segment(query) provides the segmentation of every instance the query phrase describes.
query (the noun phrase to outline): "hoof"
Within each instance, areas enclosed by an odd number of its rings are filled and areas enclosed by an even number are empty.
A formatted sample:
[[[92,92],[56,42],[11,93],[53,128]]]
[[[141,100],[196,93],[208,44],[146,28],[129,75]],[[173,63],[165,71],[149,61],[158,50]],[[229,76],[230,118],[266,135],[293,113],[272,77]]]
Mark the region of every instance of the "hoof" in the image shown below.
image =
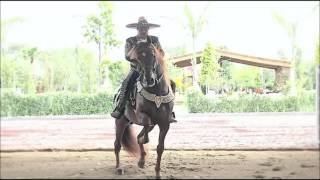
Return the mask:
[[[123,175],[124,173],[124,169],[122,168],[117,168],[116,170],[116,174],[119,175]]]
[[[161,176],[160,175],[156,175],[156,179],[161,179]]]
[[[139,169],[140,168],[144,168],[145,161],[139,161],[138,164]]]

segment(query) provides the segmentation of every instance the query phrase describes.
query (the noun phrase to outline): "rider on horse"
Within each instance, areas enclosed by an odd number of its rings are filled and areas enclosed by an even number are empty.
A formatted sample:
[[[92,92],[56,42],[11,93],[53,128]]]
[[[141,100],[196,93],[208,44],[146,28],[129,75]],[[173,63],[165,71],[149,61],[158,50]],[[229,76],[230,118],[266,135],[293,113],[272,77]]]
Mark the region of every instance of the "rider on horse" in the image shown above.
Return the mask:
[[[128,24],[126,27],[131,28],[135,28],[138,30],[138,34],[135,36],[126,39],[125,50],[125,59],[131,62],[131,67],[129,72],[127,76],[122,83],[120,90],[119,96],[119,100],[117,105],[113,112],[111,114],[112,117],[116,118],[120,118],[124,111],[125,107],[125,103],[129,96],[128,90],[130,90],[133,86],[139,76],[140,69],[135,63],[134,64],[132,59],[131,52],[135,46],[141,42],[151,42],[155,47],[159,49],[162,55],[163,56],[164,56],[164,52],[157,37],[155,36],[149,36],[148,33],[149,28],[161,27],[160,26],[160,25],[148,23],[146,19],[144,17],[140,17],[137,23]],[[175,115],[173,111],[173,115],[170,121],[171,122],[178,122],[174,119]],[[172,85],[170,86],[175,86],[174,82],[172,81],[171,80]]]

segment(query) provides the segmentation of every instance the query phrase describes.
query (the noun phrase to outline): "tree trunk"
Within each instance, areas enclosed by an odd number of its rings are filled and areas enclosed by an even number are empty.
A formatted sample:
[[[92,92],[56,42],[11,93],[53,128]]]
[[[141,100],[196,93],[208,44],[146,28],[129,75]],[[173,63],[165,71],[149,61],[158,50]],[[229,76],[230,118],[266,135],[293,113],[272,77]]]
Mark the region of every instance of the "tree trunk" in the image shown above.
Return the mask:
[[[99,60],[98,65],[98,85],[97,89],[99,90],[100,89],[101,81],[101,75],[100,71],[101,73],[100,69],[102,52],[101,51],[101,40],[100,38],[98,43],[99,53],[99,58],[98,62]],[[101,27],[99,27],[99,35],[101,38]]]
[[[54,68],[50,68],[50,90],[52,91],[56,91],[54,87]]]
[[[100,70],[101,56],[101,42],[99,42],[98,46],[99,50],[99,54],[98,65],[98,87],[97,87],[99,90],[101,83],[101,79],[100,74],[101,76]]]
[[[196,63],[197,65],[196,60],[195,44],[195,37],[193,34],[192,39],[192,58],[191,62],[192,66],[192,79],[193,87],[198,90],[200,89],[200,88],[197,82],[197,78]]]
[[[206,84],[206,94],[210,93],[209,92],[209,86],[207,82]]]
[[[291,47],[292,45],[291,54],[291,60],[290,77],[290,93],[288,94],[295,96],[297,94],[296,87],[295,68],[295,37],[293,37],[292,40]]]
[[[192,39],[193,37],[192,44],[192,57],[191,61],[192,67],[192,81],[194,88],[196,84],[195,71],[195,63],[196,65],[195,61],[195,57],[196,59],[195,54],[195,40],[193,36]]]
[[[318,128],[317,132],[318,138],[317,136],[318,142],[318,147],[320,144],[320,133],[319,135],[320,129],[320,106],[319,108],[320,104],[320,64],[317,64],[316,67],[316,94],[317,92],[316,97],[316,106],[317,118],[318,122],[317,124]]]

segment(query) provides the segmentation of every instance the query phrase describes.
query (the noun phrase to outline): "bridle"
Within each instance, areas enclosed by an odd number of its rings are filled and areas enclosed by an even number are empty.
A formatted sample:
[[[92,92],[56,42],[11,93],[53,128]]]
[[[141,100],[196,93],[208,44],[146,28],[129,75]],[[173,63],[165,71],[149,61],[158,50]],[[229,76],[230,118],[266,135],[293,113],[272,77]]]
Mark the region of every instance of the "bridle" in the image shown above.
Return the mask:
[[[155,94],[151,93],[146,90],[148,88],[153,87],[162,81],[164,74],[162,71],[160,75],[159,76],[156,72],[157,76],[154,82],[151,86],[145,87],[142,82],[143,82],[143,75],[144,73],[142,69],[138,78],[139,79],[137,82],[137,92],[146,99],[155,103],[157,108],[159,108],[162,103],[169,103],[173,101],[175,97],[171,87],[169,84],[168,90],[168,94],[163,96],[158,96]],[[153,66],[154,69],[159,68],[159,63],[156,59],[156,57],[154,53],[153,52],[153,56],[155,60],[155,62]],[[156,71],[158,71],[157,69]]]

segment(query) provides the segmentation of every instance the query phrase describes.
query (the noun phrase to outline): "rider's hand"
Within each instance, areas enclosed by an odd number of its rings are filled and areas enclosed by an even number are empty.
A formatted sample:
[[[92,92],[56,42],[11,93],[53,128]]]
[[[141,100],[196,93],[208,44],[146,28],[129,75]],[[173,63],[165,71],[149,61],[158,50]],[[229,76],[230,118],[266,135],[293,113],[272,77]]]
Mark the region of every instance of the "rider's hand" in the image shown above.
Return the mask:
[[[135,45],[128,53],[129,58],[132,60],[137,60],[137,54],[135,52]]]

